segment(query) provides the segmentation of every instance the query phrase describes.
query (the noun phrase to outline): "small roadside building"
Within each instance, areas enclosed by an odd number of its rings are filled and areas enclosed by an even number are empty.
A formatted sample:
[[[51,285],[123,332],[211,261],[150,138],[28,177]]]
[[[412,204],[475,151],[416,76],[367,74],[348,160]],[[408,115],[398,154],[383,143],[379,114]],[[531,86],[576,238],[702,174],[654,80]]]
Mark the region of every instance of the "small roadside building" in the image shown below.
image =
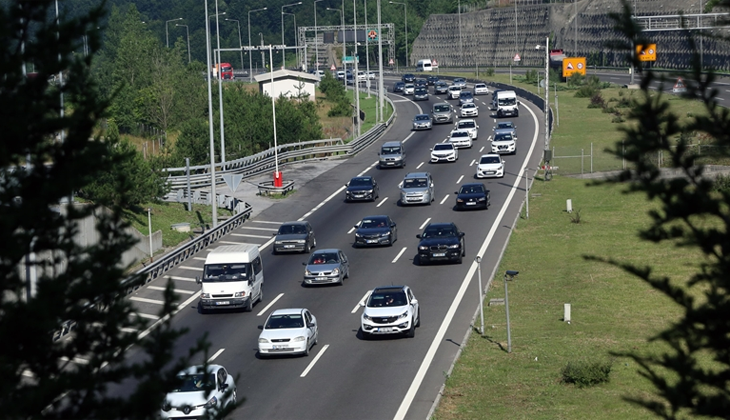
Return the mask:
[[[289,98],[295,98],[300,95],[304,96],[308,94],[308,98],[311,102],[315,100],[315,86],[319,81],[319,77],[312,74],[302,72],[286,70],[277,70],[272,73],[267,73],[256,75],[254,79],[258,82],[260,92],[272,97],[272,86],[273,88],[273,96],[278,97],[282,95]],[[273,77],[273,87],[272,84],[272,75]]]

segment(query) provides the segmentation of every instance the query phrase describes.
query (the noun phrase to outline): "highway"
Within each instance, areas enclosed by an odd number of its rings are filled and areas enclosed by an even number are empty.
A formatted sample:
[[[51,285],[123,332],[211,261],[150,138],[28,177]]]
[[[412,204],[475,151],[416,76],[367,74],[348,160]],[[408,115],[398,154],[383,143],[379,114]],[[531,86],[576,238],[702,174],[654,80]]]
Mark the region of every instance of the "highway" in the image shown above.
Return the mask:
[[[432,130],[411,132],[411,120],[416,113],[429,113],[432,104],[446,100],[431,95],[429,101],[413,102],[406,97],[390,94],[396,106],[397,118],[380,141],[298,189],[294,196],[276,203],[213,246],[256,242],[262,250],[265,276],[263,301],[255,306],[253,312],[232,312],[201,315],[196,311],[199,288],[193,279],[201,274],[207,250],[169,273],[183,305],[172,324],[191,330],[178,343],[175,353],[182,356],[203,333],[208,333],[215,362],[226,366],[238,379],[238,397],[247,401],[229,417],[236,419],[425,419],[466,334],[479,303],[475,257],[481,254],[484,285],[494,270],[525,196],[524,167],[536,168],[541,158],[544,138],[542,112],[531,104],[523,102],[519,118],[510,119],[517,124],[518,148],[516,155],[506,157],[506,177],[482,180],[491,192],[491,207],[487,211],[454,212],[455,192],[462,183],[475,182],[475,161],[490,149],[488,139],[496,122],[487,107],[492,95],[476,96],[480,110],[478,138],[471,149],[461,149],[456,163],[428,164],[431,146],[446,139],[453,124],[435,125]],[[315,229],[318,248],[341,248],[350,259],[351,275],[342,286],[302,287],[304,254],[272,255],[272,235],[280,223],[293,220],[308,220]],[[358,304],[376,285],[409,285],[420,303],[422,322],[414,338],[388,337],[362,340],[358,333],[361,311]],[[258,327],[272,310],[290,307],[308,307],[319,321],[320,336],[309,357],[257,358]],[[418,241],[416,236],[428,222],[455,222],[466,235],[466,257],[463,264],[414,265]],[[352,227],[366,215],[389,214],[398,225],[398,241],[391,247],[354,249]],[[399,207],[399,181],[409,171],[430,171],[435,181],[436,201],[430,205]],[[344,183],[361,174],[373,175],[380,184],[380,198],[372,203],[344,203]],[[404,141],[408,155],[406,169],[377,169],[379,144],[395,140]],[[157,280],[131,297],[145,317],[153,320],[159,309],[165,280]],[[141,358],[141,353],[132,351],[131,360]],[[390,88],[394,79],[388,78],[386,85]],[[458,112],[458,101],[450,101]]]

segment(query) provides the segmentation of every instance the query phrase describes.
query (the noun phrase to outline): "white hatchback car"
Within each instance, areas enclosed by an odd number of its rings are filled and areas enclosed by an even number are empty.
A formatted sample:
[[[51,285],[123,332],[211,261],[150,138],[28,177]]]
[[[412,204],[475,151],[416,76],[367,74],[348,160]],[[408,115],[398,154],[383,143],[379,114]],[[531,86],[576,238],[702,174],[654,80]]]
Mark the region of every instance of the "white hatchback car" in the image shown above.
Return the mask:
[[[262,330],[258,340],[258,352],[260,358],[272,355],[287,354],[300,354],[308,357],[311,348],[318,342],[318,327],[317,320],[308,309],[303,308],[281,309],[271,312],[264,325],[258,327]]]
[[[504,162],[498,154],[486,154],[481,156],[476,169],[476,178],[499,177],[504,177]]]
[[[468,131],[464,130],[453,130],[450,134],[448,141],[458,148],[472,148],[472,139]]]
[[[464,130],[468,132],[472,140],[476,140],[478,136],[478,129],[479,127],[474,119],[462,119],[455,124],[455,130]]]
[[[373,335],[404,334],[409,337],[414,337],[416,328],[420,326],[420,309],[418,301],[408,286],[387,286],[375,288],[370,294],[366,303],[361,303],[364,309],[361,319],[361,336],[366,339]]]
[[[486,84],[484,83],[476,83],[474,86],[474,95],[484,95],[489,94],[489,90]]]
[[[460,115],[462,118],[467,117],[478,117],[478,106],[474,103],[468,103],[463,105],[462,104],[460,111]]]
[[[415,85],[411,83],[407,83],[404,88],[403,94],[404,93],[406,95],[413,95],[414,93]]]
[[[165,419],[173,418],[178,419],[193,419],[202,418],[208,409],[213,414],[219,411],[225,406],[236,403],[236,386],[233,378],[222,365],[207,365],[207,371],[203,371],[203,366],[193,366],[184,370],[177,375],[179,382],[176,388],[166,395],[160,414],[160,418]]]
[[[431,150],[430,163],[447,162],[455,162],[458,158],[458,150],[450,141],[445,143],[437,143]]]

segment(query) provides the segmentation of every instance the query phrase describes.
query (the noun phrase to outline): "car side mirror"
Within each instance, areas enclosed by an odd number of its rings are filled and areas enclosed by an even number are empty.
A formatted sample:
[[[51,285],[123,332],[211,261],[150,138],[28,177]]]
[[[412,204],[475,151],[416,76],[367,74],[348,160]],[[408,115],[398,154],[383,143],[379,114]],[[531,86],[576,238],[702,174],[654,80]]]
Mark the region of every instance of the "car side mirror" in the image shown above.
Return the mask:
[[[315,326],[315,324],[311,322],[309,322],[308,324],[307,322],[307,327],[310,328],[316,327]]]
[[[459,232],[459,237],[461,237],[465,236],[465,233],[463,232]]]
[[[202,284],[201,278],[197,276],[195,278],[196,283],[198,284]]]
[[[350,184],[348,181],[345,185],[347,187],[349,187],[349,183]]]
[[[223,392],[228,388],[228,384],[224,383],[219,385],[219,391]]]
[[[274,237],[278,234],[276,233],[272,233],[272,237],[273,235]]]
[[[417,299],[413,299],[411,302],[412,305],[418,304],[418,300]]]
[[[308,264],[306,262],[302,262],[302,265],[305,266]]]
[[[421,239],[421,234],[417,234],[416,237],[416,238]]]
[[[391,223],[391,227],[396,227],[396,223],[392,222],[394,223]]]
[[[458,195],[458,192],[456,191],[453,193]]]
[[[258,327],[256,327],[260,330],[263,330],[263,325],[258,325]]]
[[[361,307],[365,307],[365,302],[363,301],[359,303],[360,308]]]

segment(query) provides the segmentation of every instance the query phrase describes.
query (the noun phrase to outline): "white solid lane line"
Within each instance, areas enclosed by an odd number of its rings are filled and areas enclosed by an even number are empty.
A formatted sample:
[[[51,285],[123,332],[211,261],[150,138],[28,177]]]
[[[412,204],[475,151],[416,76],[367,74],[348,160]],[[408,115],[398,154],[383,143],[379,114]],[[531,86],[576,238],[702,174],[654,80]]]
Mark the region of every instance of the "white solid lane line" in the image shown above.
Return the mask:
[[[270,235],[261,235],[247,234],[235,233],[231,233],[232,236],[240,237],[255,238],[269,238],[272,236]],[[227,243],[236,244],[239,242],[225,242],[221,241],[221,243]]]
[[[398,260],[403,254],[406,251],[407,247],[403,247],[402,249],[392,261],[392,263],[396,263]]]
[[[367,291],[363,297],[353,309],[351,312],[351,313],[355,314],[364,303],[369,296],[372,291],[370,290],[368,291]]]
[[[265,221],[261,221],[251,220],[250,223],[254,223],[271,224],[280,225],[281,223],[282,222]]]
[[[472,263],[437,332],[406,394],[393,420],[403,420],[405,417],[414,399],[419,388],[422,383],[439,347],[444,340],[445,333],[450,325],[456,312],[477,269],[477,265],[476,261],[472,261]],[[537,143],[538,131],[536,130],[534,134],[532,143],[525,159],[519,167],[520,169],[518,174],[507,198],[503,203],[502,207],[480,249],[476,255],[483,256],[493,237],[499,227],[500,227],[508,206],[516,193],[519,183],[523,176],[526,164],[534,149]],[[526,109],[532,114],[536,127],[538,123],[537,117],[528,106]]]
[[[322,348],[315,357],[310,363],[300,376],[301,377],[305,377],[314,366],[328,348],[330,344],[326,344]]]
[[[206,261],[205,260],[207,259],[203,257],[193,257],[193,259],[198,260]]]
[[[193,278],[177,276],[166,275],[165,278],[166,278],[177,281],[182,281],[193,282],[197,281]]]
[[[472,160],[469,166],[471,167],[472,166],[475,164],[475,160]],[[480,151],[481,153],[481,150]]]
[[[441,200],[442,201],[438,204],[443,205],[445,201],[449,198],[450,195],[448,194]]]
[[[352,227],[347,233],[348,235],[355,231],[356,229],[356,227]]]
[[[72,359],[70,359],[64,356],[62,356],[61,355],[60,360],[65,361],[71,361],[78,364],[87,364],[90,362],[88,361],[90,360],[79,357],[75,357]]]
[[[283,297],[284,293],[281,293],[274,299],[265,307],[257,314],[257,316],[261,316],[269,310],[277,301]]]
[[[415,132],[416,131],[412,132],[401,142],[403,143],[407,142],[415,133]],[[420,111],[420,106],[419,109]]]
[[[196,271],[203,271],[203,268],[187,266],[180,266],[179,268],[187,270]]]
[[[160,300],[150,299],[133,296],[129,298],[130,300],[145,303],[160,305],[164,305],[165,303],[164,301]]]
[[[208,359],[208,361],[209,363],[214,361],[219,355],[223,353],[225,349],[223,348],[220,349]]]
[[[367,168],[357,175],[358,177],[362,176],[367,172],[378,164],[378,161],[375,161],[374,163],[367,167]]]
[[[236,245],[240,245],[241,243],[242,242],[226,241],[218,241],[218,243],[223,244]],[[269,238],[269,236],[252,235],[247,235],[261,238]]]
[[[425,163],[426,162],[421,162],[416,168],[416,169],[420,169]]]
[[[430,222],[431,218],[427,218],[424,222],[419,228],[419,230],[423,230],[426,225]]]
[[[461,183],[461,182],[464,177],[464,174],[463,176],[462,174],[456,182],[457,185]]]
[[[388,197],[385,197],[379,204],[378,203],[376,207],[378,207],[378,208],[382,206],[388,199]]]
[[[485,147],[483,146],[479,149],[479,153],[482,153]],[[472,165],[473,163],[475,161],[472,161]]]
[[[279,230],[276,228],[266,228],[256,227],[246,226],[245,224],[239,228],[243,229],[252,230],[270,231],[275,232]],[[232,235],[236,236],[238,234],[232,234]]]
[[[173,289],[173,293],[174,292],[178,294],[185,294],[189,295],[195,293],[195,291],[191,291],[178,289]],[[163,291],[167,289],[165,287],[153,286],[147,286],[147,289],[154,290]]]
[[[149,319],[155,320],[159,320],[160,318],[159,316],[150,314],[140,313],[136,313],[139,317]]]
[[[273,243],[275,241],[275,237],[272,237],[271,239],[262,245],[259,246],[259,250],[263,250]],[[304,220],[304,218],[302,218],[298,221],[300,221]]]
[[[304,220],[321,207],[333,198],[338,195],[344,190],[347,188],[343,186],[342,186],[328,197],[311,210],[303,216],[302,217],[298,219],[298,221],[302,221]],[[264,245],[268,245],[270,243],[268,243]]]

